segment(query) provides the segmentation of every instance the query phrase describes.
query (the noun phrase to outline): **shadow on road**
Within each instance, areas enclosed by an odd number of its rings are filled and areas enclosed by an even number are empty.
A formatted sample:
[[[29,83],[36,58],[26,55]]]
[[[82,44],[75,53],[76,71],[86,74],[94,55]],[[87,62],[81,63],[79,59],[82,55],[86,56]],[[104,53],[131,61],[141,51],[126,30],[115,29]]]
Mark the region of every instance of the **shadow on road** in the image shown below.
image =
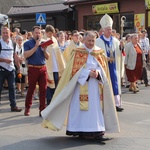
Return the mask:
[[[73,149],[77,149],[81,146],[94,144],[95,145],[101,145],[100,143],[93,141],[92,141],[89,139],[83,139],[71,137],[67,137],[61,136],[63,137],[58,136],[60,137],[49,137],[37,139],[32,139],[21,141],[16,143],[1,147],[1,150],[5,149],[10,150],[8,149],[15,150],[26,150],[30,149],[45,150],[60,150],[69,148]]]

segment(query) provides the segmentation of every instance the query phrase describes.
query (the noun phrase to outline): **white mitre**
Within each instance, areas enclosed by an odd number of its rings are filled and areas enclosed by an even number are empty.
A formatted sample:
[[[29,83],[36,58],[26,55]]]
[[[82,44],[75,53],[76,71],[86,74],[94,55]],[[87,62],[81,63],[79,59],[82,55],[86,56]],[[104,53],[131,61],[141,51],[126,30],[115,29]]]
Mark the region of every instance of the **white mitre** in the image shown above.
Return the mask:
[[[104,28],[108,27],[112,27],[113,23],[113,21],[111,17],[107,14],[106,14],[101,18],[100,23],[101,27]]]

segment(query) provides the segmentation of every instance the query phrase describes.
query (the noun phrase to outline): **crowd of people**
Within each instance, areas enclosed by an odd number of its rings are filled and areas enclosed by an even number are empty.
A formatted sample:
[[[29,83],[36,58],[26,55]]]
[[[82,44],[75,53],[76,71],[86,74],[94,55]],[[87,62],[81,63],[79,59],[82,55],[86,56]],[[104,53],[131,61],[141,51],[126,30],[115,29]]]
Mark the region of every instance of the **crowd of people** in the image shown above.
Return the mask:
[[[24,116],[30,116],[30,110],[32,106],[32,101],[35,95],[38,96],[39,102],[39,116],[43,117],[42,125],[47,128],[54,130],[60,130],[64,123],[67,122],[66,134],[71,136],[88,137],[105,144],[104,142],[111,139],[104,136],[105,132],[118,132],[120,131],[117,113],[123,111],[121,96],[121,86],[127,87],[131,92],[135,93],[139,92],[138,84],[138,80],[145,84],[145,87],[149,86],[147,74],[147,64],[149,61],[149,40],[146,36],[147,32],[145,29],[138,32],[127,34],[125,38],[120,39],[120,34],[115,32],[117,30],[112,29],[113,21],[109,15],[105,14],[100,21],[101,28],[99,32],[95,31],[89,31],[83,30],[79,31],[75,30],[71,31],[60,31],[51,25],[46,25],[45,30],[38,26],[33,26],[31,33],[25,30],[21,31],[17,28],[12,33],[8,27],[2,27],[1,31],[0,50],[0,96],[2,91],[3,85],[8,86],[11,111],[18,112],[23,110],[16,105],[16,88],[23,98],[25,96],[25,105]],[[52,44],[41,47],[41,43],[49,40],[52,40]],[[28,88],[26,96],[24,91],[26,87]]]

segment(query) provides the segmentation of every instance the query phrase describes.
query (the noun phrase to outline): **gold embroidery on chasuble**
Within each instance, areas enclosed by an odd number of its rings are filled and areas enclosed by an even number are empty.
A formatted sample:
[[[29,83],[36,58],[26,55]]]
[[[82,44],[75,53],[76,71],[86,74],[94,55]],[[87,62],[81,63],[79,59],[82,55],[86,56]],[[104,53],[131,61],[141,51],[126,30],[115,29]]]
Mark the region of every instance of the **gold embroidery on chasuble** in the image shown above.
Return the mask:
[[[74,76],[79,69],[86,63],[88,55],[88,52],[84,49],[78,49],[80,50],[76,50],[76,52],[74,60],[72,72],[72,76]]]
[[[72,72],[72,76],[83,66],[85,65],[87,60],[88,54],[88,52],[84,49],[77,49],[76,52],[74,59],[73,67]],[[87,82],[86,84],[82,86],[81,84],[80,87],[80,97],[79,95],[80,103],[80,110],[88,110],[88,87]]]
[[[105,72],[106,72],[106,68],[107,68],[105,56],[104,55],[103,56],[104,52],[103,50],[95,50],[89,54],[93,55],[102,66]]]
[[[107,70],[108,70],[106,62],[106,58],[104,54],[104,50],[93,50],[90,54],[94,56],[101,65],[104,70],[107,76],[108,72]],[[100,100],[103,101],[103,87],[100,83],[99,85],[100,89],[99,87],[100,91],[99,90],[100,93]]]
[[[88,83],[86,83],[86,84],[82,86],[81,84],[80,87],[80,98],[79,96],[80,100],[80,110],[88,110],[89,106],[88,108]]]

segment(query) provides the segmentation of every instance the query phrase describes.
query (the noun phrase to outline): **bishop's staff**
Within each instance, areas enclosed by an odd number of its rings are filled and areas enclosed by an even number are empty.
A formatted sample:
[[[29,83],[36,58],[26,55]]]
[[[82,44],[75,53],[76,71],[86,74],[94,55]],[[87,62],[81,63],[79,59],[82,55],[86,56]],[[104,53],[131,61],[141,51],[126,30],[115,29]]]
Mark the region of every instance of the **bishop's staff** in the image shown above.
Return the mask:
[[[123,31],[124,25],[125,20],[126,22],[126,17],[124,16],[122,16],[121,19],[121,38],[122,40],[124,29]]]

